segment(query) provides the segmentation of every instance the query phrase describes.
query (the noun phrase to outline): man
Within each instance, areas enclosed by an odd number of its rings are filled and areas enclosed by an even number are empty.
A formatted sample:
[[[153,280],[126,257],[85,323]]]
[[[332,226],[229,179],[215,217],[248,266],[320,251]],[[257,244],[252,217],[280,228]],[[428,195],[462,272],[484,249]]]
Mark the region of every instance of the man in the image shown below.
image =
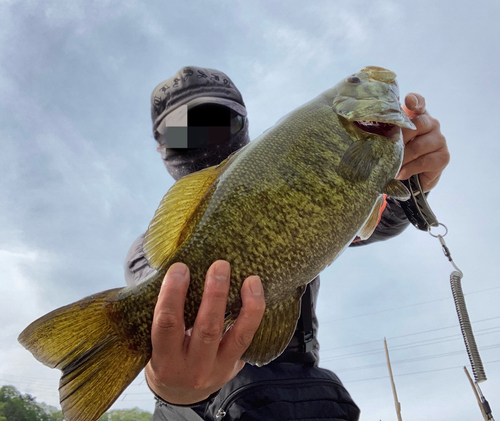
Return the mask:
[[[230,274],[229,263],[217,260],[208,270],[202,301],[194,327],[186,332],[184,327],[183,308],[189,281],[189,270],[183,263],[175,263],[168,271],[157,302],[152,329],[153,355],[146,369],[146,379],[158,402],[153,420],[246,419],[306,419],[357,420],[360,411],[334,373],[318,367],[319,347],[316,337],[317,321],[314,311],[319,285],[319,277],[310,283],[302,299],[301,314],[295,334],[285,352],[273,362],[261,368],[246,365],[240,360],[258,327],[265,309],[264,293],[258,276],[251,276],[245,280],[241,291],[242,309],[234,325],[221,339]],[[229,155],[249,142],[248,121],[242,96],[227,75],[219,71],[191,66],[181,69],[172,77],[156,87],[152,95],[153,133],[159,144],[158,149],[169,172],[176,180],[188,174],[219,163]],[[424,99],[418,94],[409,94],[405,100],[405,109],[417,127],[416,131],[404,130],[405,156],[398,179],[406,179],[418,173],[424,190],[429,191],[436,185],[449,157],[445,139],[440,132],[439,123],[426,112]],[[356,246],[386,239],[399,234],[408,226],[408,221],[398,201],[389,198],[380,222],[370,239],[352,244]],[[126,273],[127,284],[134,285],[153,271],[143,254],[141,236],[134,242],[127,256]]]

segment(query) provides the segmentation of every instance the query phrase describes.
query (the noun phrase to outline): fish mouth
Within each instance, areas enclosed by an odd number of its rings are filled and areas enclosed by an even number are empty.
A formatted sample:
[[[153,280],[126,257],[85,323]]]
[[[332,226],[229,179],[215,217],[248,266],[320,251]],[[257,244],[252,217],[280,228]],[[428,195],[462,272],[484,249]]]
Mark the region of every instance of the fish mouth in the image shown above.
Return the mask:
[[[396,95],[387,96],[386,100],[372,99],[358,99],[341,95],[334,100],[332,109],[339,115],[356,125],[356,127],[366,132],[387,137],[391,135],[396,131],[403,128],[415,130],[415,126],[402,108]]]
[[[355,126],[364,131],[369,133],[374,134],[388,138],[392,137],[395,134],[399,132],[400,128],[399,126],[395,124],[376,121],[362,121],[358,120],[353,122]]]

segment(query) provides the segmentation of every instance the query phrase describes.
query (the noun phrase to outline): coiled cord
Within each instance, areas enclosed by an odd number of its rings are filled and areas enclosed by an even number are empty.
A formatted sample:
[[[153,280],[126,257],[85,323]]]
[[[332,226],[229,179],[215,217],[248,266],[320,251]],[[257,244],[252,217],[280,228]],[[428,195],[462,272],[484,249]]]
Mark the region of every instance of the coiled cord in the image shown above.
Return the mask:
[[[479,383],[487,380],[485,372],[474,337],[472,328],[468,314],[464,297],[461,285],[462,273],[457,271],[453,271],[450,276],[450,280],[451,288],[460,325],[465,344],[475,380]]]

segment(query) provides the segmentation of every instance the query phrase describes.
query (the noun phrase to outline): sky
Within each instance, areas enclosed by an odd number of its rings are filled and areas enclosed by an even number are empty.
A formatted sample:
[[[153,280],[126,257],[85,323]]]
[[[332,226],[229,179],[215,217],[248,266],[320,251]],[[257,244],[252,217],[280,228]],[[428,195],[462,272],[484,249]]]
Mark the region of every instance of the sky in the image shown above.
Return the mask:
[[[0,385],[10,384],[44,402],[58,407],[58,371],[44,367],[16,342],[17,335],[33,320],[52,310],[99,291],[124,285],[123,262],[130,244],[145,231],[161,198],[173,183],[156,150],[150,122],[150,94],[154,87],[186,64],[215,68],[226,72],[241,91],[247,107],[252,139],[258,136],[282,116],[368,64],[384,67],[397,72],[402,96],[411,91],[424,95],[429,113],[438,119],[449,146],[452,161],[428,199],[437,217],[450,230],[445,239],[455,261],[465,275],[462,284],[488,380],[480,385],[496,416],[500,418],[500,295],[498,247],[500,197],[496,180],[500,147],[498,140],[499,96],[500,3],[494,0],[401,2],[390,0],[247,1],[235,0],[173,2],[169,1],[2,0],[0,8]],[[382,340],[387,338],[403,420],[471,420],[481,416],[462,366],[469,366],[449,286],[450,265],[443,254],[438,240],[410,226],[401,236],[386,242],[348,250],[323,273],[317,311],[320,322],[321,365],[336,372],[360,407],[362,420],[396,420],[394,405]],[[141,373],[112,408],[139,407],[152,412],[154,402]]]

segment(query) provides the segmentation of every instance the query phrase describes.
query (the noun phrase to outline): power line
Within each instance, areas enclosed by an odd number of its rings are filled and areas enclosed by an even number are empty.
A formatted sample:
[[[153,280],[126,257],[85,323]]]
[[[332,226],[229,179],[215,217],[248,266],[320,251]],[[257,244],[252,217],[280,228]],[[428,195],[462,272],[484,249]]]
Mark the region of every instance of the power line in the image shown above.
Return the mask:
[[[417,341],[399,345],[392,346],[391,351],[396,351],[423,346],[432,345],[464,339],[460,334],[425,340]],[[384,351],[379,348],[343,354],[340,355],[322,358],[322,361],[330,361],[348,358],[359,357],[383,353]],[[476,331],[476,336],[487,335],[500,332],[499,327],[493,327]]]
[[[413,336],[426,333],[454,328],[459,328],[458,322],[455,324],[450,326],[438,328],[417,332],[401,335],[389,337],[386,339],[396,339],[404,337]],[[358,346],[373,343],[378,343],[382,341],[382,339],[375,340],[337,347],[325,349],[322,352],[345,348]],[[473,324],[482,323],[480,322],[489,321],[495,319],[500,319],[500,316],[490,317],[491,318],[482,319],[471,322]]]
[[[412,358],[391,361],[392,365],[412,362],[416,362],[431,359],[446,357],[455,355],[459,355],[466,354],[466,350],[461,350],[459,351],[453,351],[449,352],[416,357]],[[375,368],[380,367],[385,367],[387,363],[376,363],[367,365],[345,368],[333,369],[334,372],[353,371],[363,369]],[[500,348],[500,343],[492,345],[488,346],[485,346],[481,348],[482,351],[496,348]]]
[[[395,339],[403,337],[412,336],[419,334],[426,333],[434,331],[447,329],[456,327],[460,327],[458,323],[451,326],[444,328],[440,328],[432,329],[425,331],[400,335],[388,338],[386,339]],[[473,324],[479,323],[496,319],[500,319],[500,316],[494,316],[496,317],[492,317],[471,322]]]
[[[417,306],[435,302],[451,299],[453,297],[445,297],[447,298],[442,298],[423,302],[397,307],[386,309],[381,310],[373,312],[356,315],[339,318],[323,322],[322,323],[322,324],[326,324],[344,320],[362,317],[378,314],[391,311],[403,309]]]
[[[344,317],[322,322],[322,324],[326,324],[349,319],[367,316],[397,310],[408,308],[436,302],[445,300],[449,300],[454,297],[450,296],[441,298],[403,306],[386,309],[380,310],[373,312],[356,315]],[[469,292],[464,294],[465,296],[480,293],[497,289],[500,289],[500,286],[495,287]]]
[[[404,376],[409,376],[419,374],[434,372],[442,371],[460,368],[463,368],[463,363],[462,365],[437,369],[427,370],[408,373],[398,374],[394,375],[395,377]],[[344,383],[349,383],[365,381],[373,380],[386,379],[390,377],[387,375],[385,376],[375,377],[362,379],[343,381],[341,382]],[[485,364],[490,364],[500,362],[500,360],[495,360],[491,361],[485,362]]]

